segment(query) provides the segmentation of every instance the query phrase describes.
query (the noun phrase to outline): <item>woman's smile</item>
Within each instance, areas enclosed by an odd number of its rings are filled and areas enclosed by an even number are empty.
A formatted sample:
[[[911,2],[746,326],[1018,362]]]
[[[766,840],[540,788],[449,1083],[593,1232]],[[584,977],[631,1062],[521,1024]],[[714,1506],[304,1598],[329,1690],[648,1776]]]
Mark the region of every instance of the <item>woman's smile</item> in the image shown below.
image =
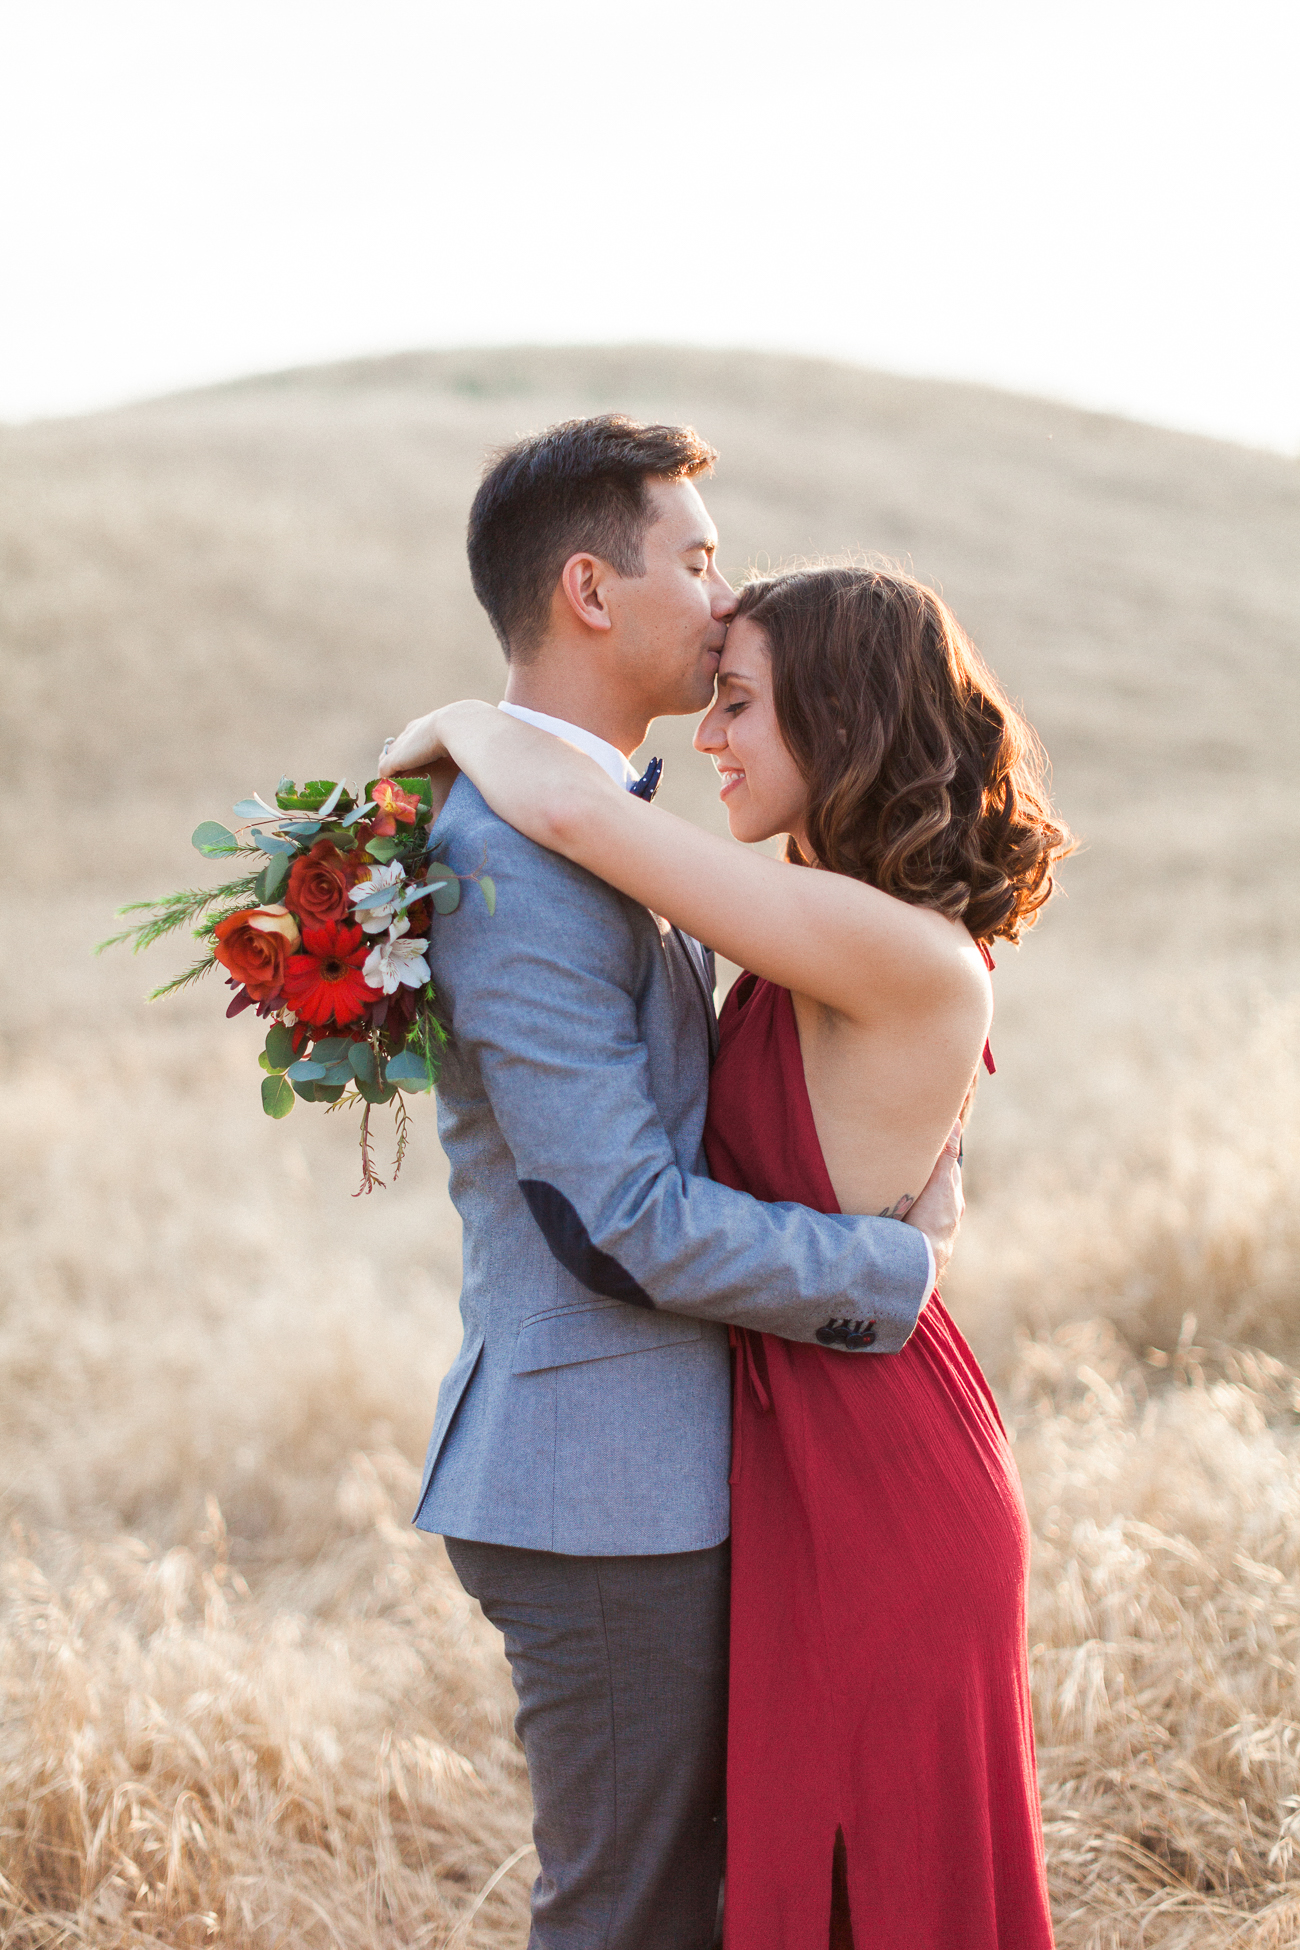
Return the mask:
[[[807,801],[807,785],[786,746],[774,710],[770,649],[762,630],[744,619],[730,626],[719,667],[715,701],[695,731],[695,748],[711,757],[720,781],[719,801],[725,805],[732,837],[749,844],[794,830],[802,821]]]

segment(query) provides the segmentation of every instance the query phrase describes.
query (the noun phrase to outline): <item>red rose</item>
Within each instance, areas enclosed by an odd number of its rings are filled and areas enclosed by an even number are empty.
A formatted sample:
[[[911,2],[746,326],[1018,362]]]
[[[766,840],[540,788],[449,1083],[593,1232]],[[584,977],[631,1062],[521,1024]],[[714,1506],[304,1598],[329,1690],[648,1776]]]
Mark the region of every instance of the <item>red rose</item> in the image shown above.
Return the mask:
[[[284,1002],[302,1019],[318,1027],[331,1020],[341,1026],[355,1020],[367,1006],[381,999],[382,990],[371,988],[365,981],[361,968],[373,945],[359,927],[329,923],[304,929],[302,944],[304,951],[291,957],[284,978]]]
[[[308,854],[296,860],[290,872],[285,898],[287,906],[306,924],[318,925],[345,918],[349,912],[348,891],[371,863],[363,857],[358,864],[356,854],[343,855],[328,838],[315,843]]]
[[[270,1000],[280,993],[293,951],[300,945],[299,925],[285,907],[277,905],[238,912],[215,925],[213,951],[217,960],[246,988],[250,997],[259,1002]]]

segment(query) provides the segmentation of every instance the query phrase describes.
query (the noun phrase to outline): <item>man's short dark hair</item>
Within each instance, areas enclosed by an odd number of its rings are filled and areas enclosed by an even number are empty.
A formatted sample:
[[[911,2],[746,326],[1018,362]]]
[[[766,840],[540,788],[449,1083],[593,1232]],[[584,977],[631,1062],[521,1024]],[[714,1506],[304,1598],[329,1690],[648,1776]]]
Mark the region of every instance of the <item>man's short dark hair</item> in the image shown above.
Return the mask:
[[[709,469],[717,454],[691,427],[638,423],[623,415],[611,414],[560,423],[494,454],[471,508],[468,530],[468,554],[473,586],[509,659],[527,661],[545,637],[553,592],[565,564],[577,552],[597,555],[623,577],[644,574],[643,540],[652,520],[649,481],[691,479]]]

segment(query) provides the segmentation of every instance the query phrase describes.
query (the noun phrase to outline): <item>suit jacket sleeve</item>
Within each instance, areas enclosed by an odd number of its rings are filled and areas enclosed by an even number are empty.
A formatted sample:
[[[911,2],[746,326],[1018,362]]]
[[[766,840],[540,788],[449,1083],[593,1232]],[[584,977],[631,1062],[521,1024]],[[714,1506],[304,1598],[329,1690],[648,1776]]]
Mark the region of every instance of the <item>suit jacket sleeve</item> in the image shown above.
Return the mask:
[[[486,1092],[531,1212],[559,1263],[592,1292],[621,1301],[859,1351],[893,1352],[905,1345],[931,1288],[929,1244],[918,1230],[893,1220],[816,1213],[798,1204],[767,1203],[680,1169],[652,1096],[633,986],[638,953],[632,923],[639,910],[598,880],[492,819],[489,832],[468,830],[480,854],[485,836],[499,896],[494,918],[470,890],[453,920],[442,921],[436,971],[451,1004],[454,1039],[474,1046]]]

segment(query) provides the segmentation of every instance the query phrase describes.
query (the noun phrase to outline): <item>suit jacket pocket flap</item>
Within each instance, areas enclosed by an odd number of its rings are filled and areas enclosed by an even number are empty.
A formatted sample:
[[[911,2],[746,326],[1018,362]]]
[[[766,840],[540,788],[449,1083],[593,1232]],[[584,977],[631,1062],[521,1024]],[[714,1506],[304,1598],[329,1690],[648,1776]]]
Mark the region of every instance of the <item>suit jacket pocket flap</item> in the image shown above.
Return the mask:
[[[560,1309],[526,1319],[519,1328],[511,1371],[516,1375],[606,1358],[702,1338],[700,1322],[681,1316],[640,1309],[616,1300],[603,1306]]]

